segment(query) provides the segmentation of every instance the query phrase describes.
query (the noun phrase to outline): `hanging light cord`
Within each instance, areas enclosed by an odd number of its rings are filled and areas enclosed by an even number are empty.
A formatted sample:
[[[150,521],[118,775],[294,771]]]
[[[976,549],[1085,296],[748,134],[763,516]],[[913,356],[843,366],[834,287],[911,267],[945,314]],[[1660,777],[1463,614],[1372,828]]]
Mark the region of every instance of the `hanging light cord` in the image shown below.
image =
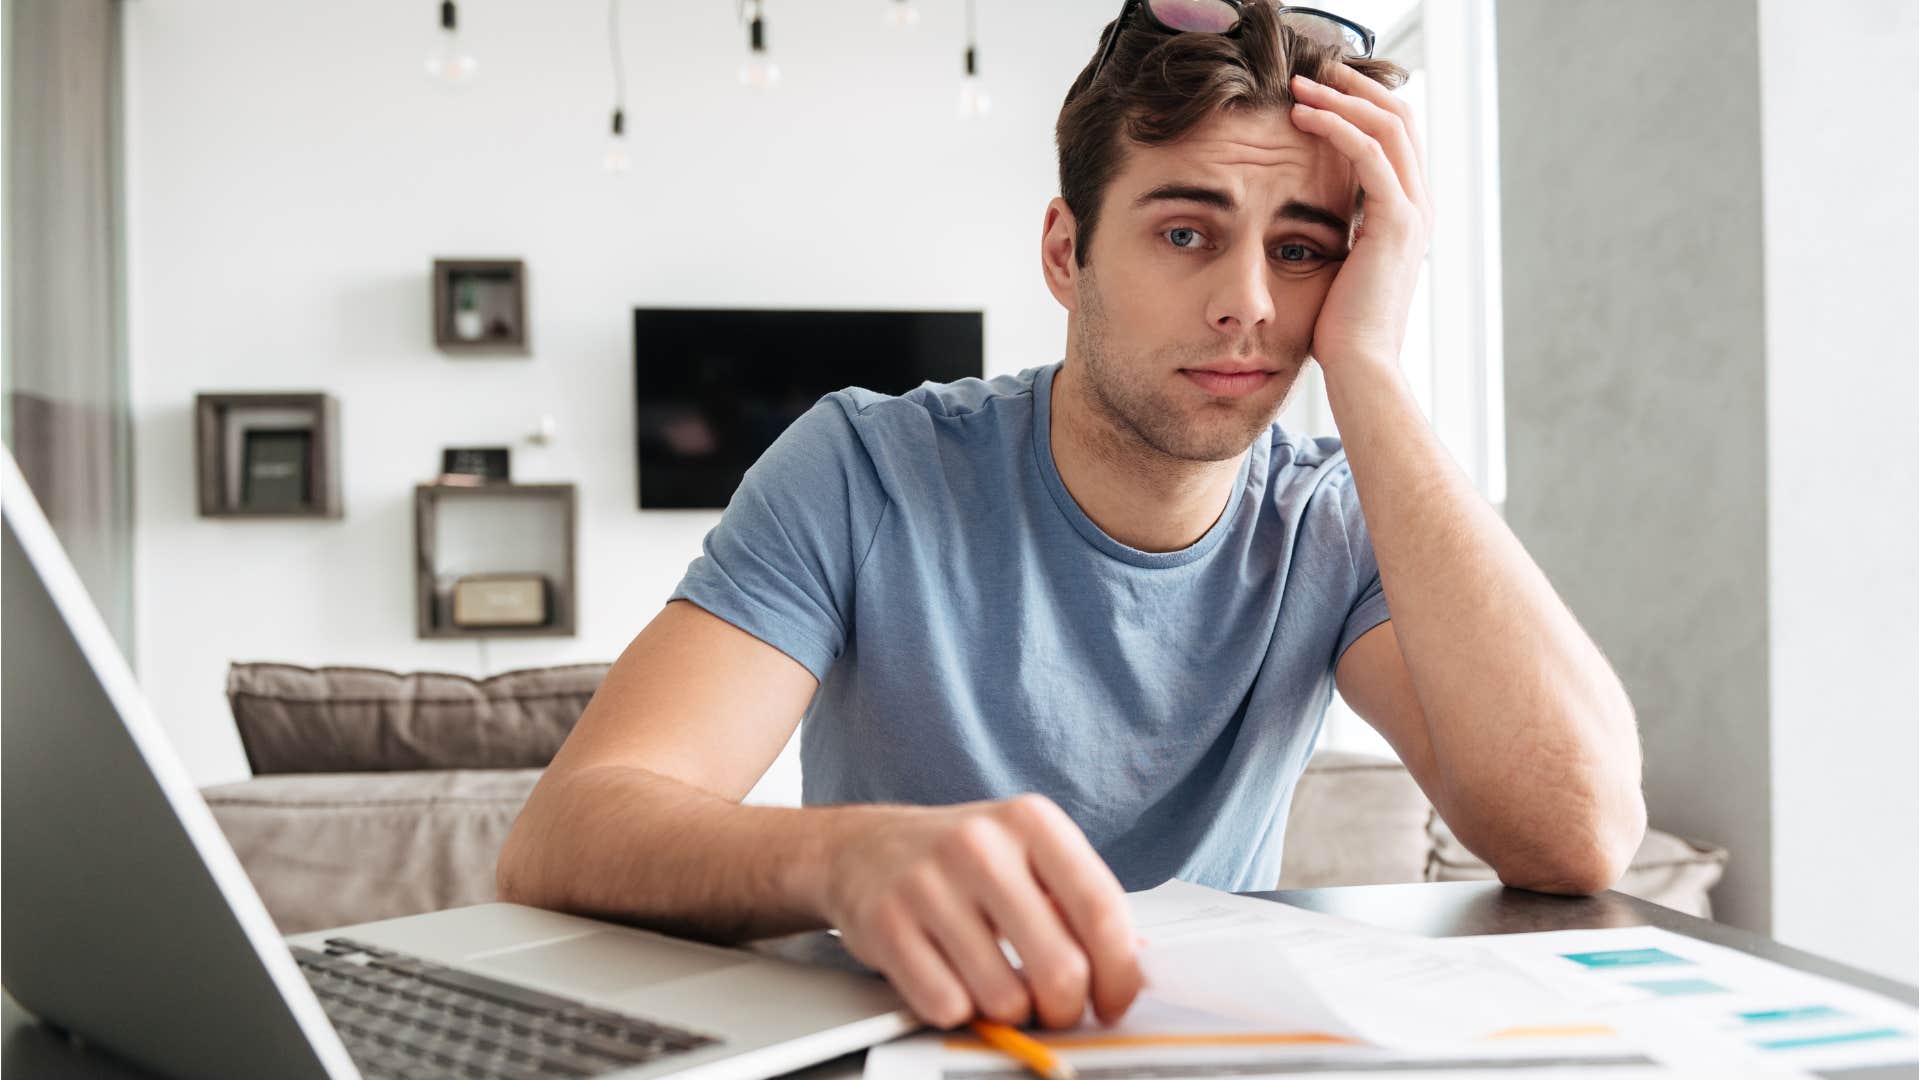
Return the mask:
[[[619,8],[619,0],[608,0],[609,40],[610,51],[613,67],[616,113],[622,113],[624,109],[624,66],[621,51],[621,41],[618,12]]]
[[[977,39],[975,20],[975,7],[974,0],[966,0],[965,9],[966,16],[967,42],[970,49],[976,45]]]

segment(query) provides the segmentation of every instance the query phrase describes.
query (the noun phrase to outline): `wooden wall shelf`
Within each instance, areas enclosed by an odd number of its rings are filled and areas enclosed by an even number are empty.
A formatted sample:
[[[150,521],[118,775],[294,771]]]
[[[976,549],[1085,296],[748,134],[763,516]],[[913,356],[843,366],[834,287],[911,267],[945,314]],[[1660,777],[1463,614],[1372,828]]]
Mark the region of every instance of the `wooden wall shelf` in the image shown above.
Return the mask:
[[[529,350],[526,265],[519,259],[436,259],[433,263],[433,330],[435,347],[445,352],[458,355],[526,355]]]
[[[195,448],[199,514],[203,517],[269,519],[306,518],[337,519],[343,516],[339,461],[339,404],[332,396],[320,392],[200,393],[195,400]]]
[[[475,485],[421,484],[415,487],[416,607],[417,636],[423,639],[570,636],[576,633],[577,595],[576,569],[577,497],[575,485],[562,483],[488,483]],[[451,590],[459,578],[502,574],[537,575],[546,581],[547,622],[533,626],[464,626],[453,624]]]

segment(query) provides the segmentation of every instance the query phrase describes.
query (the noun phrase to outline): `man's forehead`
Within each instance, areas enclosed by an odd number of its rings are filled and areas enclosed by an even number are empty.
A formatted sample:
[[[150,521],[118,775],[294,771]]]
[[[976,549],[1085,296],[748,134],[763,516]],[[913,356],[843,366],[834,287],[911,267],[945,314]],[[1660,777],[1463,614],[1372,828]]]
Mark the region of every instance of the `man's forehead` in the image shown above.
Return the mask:
[[[1114,187],[1126,206],[1141,206],[1153,193],[1180,186],[1196,186],[1228,191],[1236,201],[1305,198],[1341,212],[1350,211],[1358,189],[1351,166],[1326,140],[1306,135],[1293,126],[1279,109],[1215,114],[1177,142],[1152,147],[1128,141],[1125,163]]]

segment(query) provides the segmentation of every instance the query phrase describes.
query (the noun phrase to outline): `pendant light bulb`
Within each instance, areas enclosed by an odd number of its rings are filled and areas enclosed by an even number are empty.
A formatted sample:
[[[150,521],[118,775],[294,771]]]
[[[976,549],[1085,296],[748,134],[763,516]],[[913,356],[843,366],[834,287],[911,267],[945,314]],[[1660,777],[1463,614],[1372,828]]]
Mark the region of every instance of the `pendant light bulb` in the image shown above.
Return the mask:
[[[477,60],[466,48],[459,34],[455,0],[442,0],[435,38],[426,58],[425,70],[430,80],[444,87],[453,88],[463,87],[470,81],[477,67]]]
[[[754,0],[751,6],[752,16],[749,25],[749,53],[739,72],[740,81],[745,85],[758,89],[768,89],[780,81],[780,71],[767,49],[762,7],[759,0]]]
[[[624,131],[624,111],[617,108],[612,112],[611,131],[604,155],[603,164],[606,171],[613,174],[623,174],[631,169],[631,159]]]
[[[889,26],[905,28],[918,24],[920,20],[920,13],[911,0],[890,0],[886,13],[886,21]]]
[[[957,107],[957,114],[961,119],[980,118],[986,116],[991,110],[991,99],[978,75],[976,49],[970,45],[966,50],[964,72]]]

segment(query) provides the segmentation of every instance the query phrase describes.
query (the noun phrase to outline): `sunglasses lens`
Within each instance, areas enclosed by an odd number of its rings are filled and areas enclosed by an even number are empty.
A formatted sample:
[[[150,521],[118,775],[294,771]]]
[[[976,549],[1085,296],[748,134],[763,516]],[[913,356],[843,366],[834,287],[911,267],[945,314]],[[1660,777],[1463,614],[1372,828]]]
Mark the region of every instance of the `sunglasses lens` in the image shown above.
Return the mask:
[[[1369,55],[1365,38],[1350,27],[1325,17],[1297,12],[1281,13],[1280,24],[1299,35],[1337,49],[1346,57],[1359,58]]]
[[[1224,33],[1233,29],[1238,21],[1238,13],[1233,5],[1219,0],[1147,0],[1147,5],[1153,17],[1169,30]]]

